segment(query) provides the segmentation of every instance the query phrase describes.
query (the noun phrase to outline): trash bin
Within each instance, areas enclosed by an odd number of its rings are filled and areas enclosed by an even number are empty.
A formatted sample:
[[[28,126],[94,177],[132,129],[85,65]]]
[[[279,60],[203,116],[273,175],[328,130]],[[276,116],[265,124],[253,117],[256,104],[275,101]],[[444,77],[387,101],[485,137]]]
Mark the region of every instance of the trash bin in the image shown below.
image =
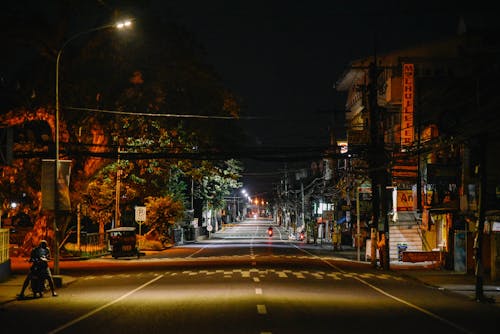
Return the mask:
[[[407,250],[408,247],[406,243],[399,243],[397,244],[398,254],[398,261],[402,261],[402,252]]]
[[[177,246],[177,244],[182,244],[182,229],[180,228],[175,228],[174,231],[174,242]]]
[[[195,228],[191,226],[190,227],[186,227],[184,230],[185,234],[185,240],[188,241],[194,241],[195,239]]]

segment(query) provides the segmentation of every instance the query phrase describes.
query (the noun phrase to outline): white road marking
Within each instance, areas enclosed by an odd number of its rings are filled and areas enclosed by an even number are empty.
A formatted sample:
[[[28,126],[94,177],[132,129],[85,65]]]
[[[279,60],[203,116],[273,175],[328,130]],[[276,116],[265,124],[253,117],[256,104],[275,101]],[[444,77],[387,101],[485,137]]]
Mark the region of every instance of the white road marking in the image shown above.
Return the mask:
[[[267,310],[265,305],[263,304],[257,304],[257,310],[258,314],[267,314]]]
[[[206,248],[206,246],[201,248],[200,249],[193,253],[186,257],[189,258],[190,258],[195,255],[202,251]]]
[[[126,298],[132,294],[136,292],[153,283],[159,279],[163,277],[163,275],[160,275],[147,282],[133,290],[132,290],[118,298],[107,303],[71,321],[70,321],[63,325],[49,332],[51,334],[57,333],[83,320],[90,317],[95,314],[112,305]]]
[[[451,321],[440,316],[432,312],[393,295],[373,285],[361,278],[355,275],[347,273],[347,272],[314,254],[309,252],[294,245],[298,249],[306,253],[315,258],[319,259],[330,267],[336,270],[341,273],[346,277],[351,277],[356,280],[363,284],[384,295],[409,307],[419,311],[450,326],[463,333],[472,334],[472,332]]]
[[[286,278],[289,276],[284,272],[278,272],[278,277],[281,278]]]
[[[262,295],[262,289],[260,288],[256,288],[255,291],[256,294],[258,295]]]
[[[296,278],[301,279],[305,279],[305,277],[301,272],[297,272],[292,274],[295,275]]]

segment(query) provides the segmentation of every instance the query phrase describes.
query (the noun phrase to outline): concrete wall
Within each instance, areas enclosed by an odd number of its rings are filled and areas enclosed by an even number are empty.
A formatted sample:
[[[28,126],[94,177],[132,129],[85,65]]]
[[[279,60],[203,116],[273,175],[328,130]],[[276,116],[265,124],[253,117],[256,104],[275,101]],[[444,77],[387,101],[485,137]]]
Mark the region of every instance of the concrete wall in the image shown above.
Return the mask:
[[[3,282],[7,280],[11,275],[11,262],[9,258],[6,262],[0,264],[0,282]]]

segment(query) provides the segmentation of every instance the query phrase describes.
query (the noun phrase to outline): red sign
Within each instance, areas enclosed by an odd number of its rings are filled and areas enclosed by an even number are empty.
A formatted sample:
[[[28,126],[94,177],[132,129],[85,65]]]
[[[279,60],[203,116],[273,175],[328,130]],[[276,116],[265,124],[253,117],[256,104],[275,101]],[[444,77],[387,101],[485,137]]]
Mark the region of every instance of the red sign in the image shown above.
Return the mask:
[[[401,145],[403,149],[403,147],[412,145],[414,138],[413,114],[414,110],[414,64],[403,64],[403,92],[402,103],[401,126]]]

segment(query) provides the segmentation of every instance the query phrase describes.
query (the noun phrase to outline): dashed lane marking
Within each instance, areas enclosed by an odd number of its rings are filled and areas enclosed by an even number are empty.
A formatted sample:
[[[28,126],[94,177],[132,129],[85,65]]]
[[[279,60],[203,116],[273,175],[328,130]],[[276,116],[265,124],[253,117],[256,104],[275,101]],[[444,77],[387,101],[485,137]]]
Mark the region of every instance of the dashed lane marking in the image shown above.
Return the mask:
[[[280,271],[282,272],[278,272],[278,277],[283,278],[288,278],[288,275],[284,272]]]
[[[304,279],[306,278],[303,273],[299,272],[292,272],[292,273],[296,278],[300,279]]]
[[[263,304],[257,304],[257,310],[258,314],[265,315],[263,314],[267,314],[267,310],[265,305]]]
[[[340,275],[340,273],[334,272],[332,273],[330,273],[326,275],[326,276],[330,277],[335,280],[340,280],[343,278],[339,277]]]

